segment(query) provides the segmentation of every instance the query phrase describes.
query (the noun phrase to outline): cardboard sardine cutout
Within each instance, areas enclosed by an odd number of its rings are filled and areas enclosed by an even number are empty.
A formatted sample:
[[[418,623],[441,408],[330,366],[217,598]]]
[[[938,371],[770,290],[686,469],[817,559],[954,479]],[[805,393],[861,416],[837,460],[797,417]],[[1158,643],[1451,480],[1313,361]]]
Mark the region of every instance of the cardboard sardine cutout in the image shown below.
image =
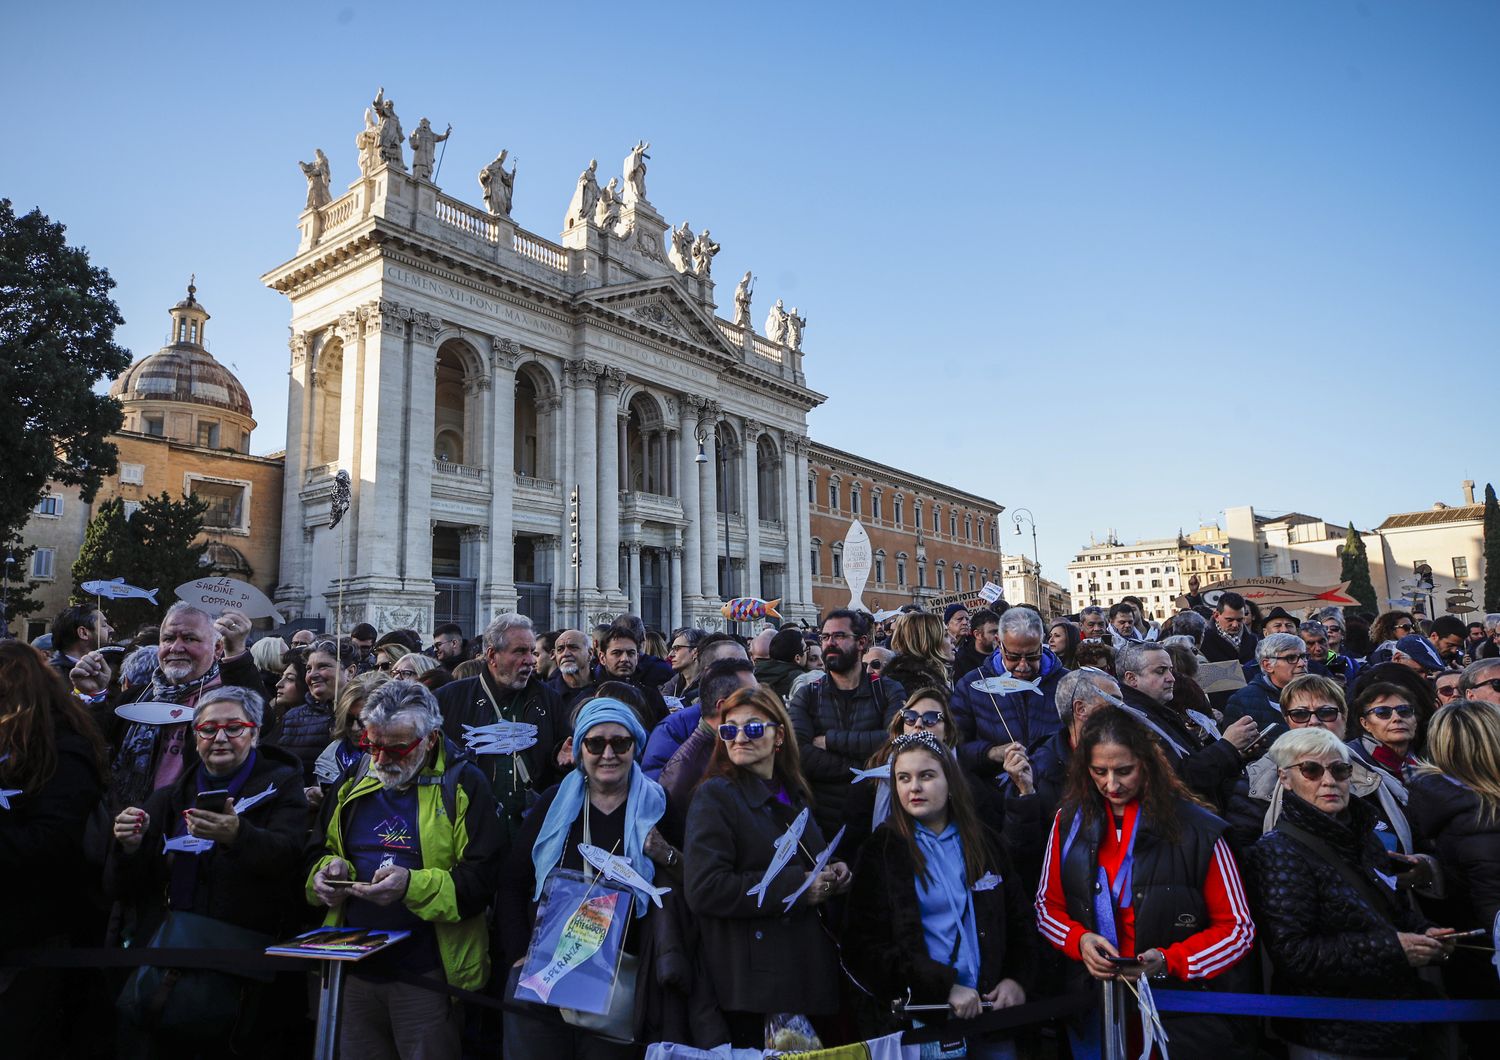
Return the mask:
[[[804,808],[789,826],[786,831],[775,843],[775,853],[760,882],[746,892],[747,896],[757,896],[757,907],[761,907],[769,885],[794,857],[811,810]]]

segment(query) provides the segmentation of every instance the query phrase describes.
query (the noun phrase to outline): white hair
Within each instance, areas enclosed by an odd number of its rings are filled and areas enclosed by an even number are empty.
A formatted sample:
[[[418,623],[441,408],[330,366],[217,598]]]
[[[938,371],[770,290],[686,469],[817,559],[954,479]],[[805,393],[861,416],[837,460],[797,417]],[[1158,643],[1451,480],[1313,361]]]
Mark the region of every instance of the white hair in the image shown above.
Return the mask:
[[[392,681],[382,685],[370,694],[361,713],[361,720],[366,727],[385,727],[400,718],[410,719],[419,739],[424,739],[442,725],[443,717],[437,700],[426,686],[414,681]]]
[[[1299,635],[1288,633],[1274,633],[1268,635],[1256,644],[1256,656],[1257,662],[1262,662],[1289,651],[1305,651],[1305,643]]]
[[[179,601],[168,608],[162,620],[163,625],[175,618],[182,615],[195,615],[210,632],[215,643],[223,637],[215,625],[215,618],[203,609],[183,601]]]
[[[262,723],[264,712],[264,700],[260,694],[250,689],[231,685],[220,685],[204,693],[196,701],[193,714],[195,720],[206,707],[214,703],[227,702],[235,704],[249,721],[258,728]]]
[[[1044,637],[1045,631],[1040,614],[1026,607],[1017,606],[1009,609],[999,618],[998,633],[1001,638],[1012,634],[1028,638],[1033,637],[1040,640]]]
[[[535,634],[535,629],[530,617],[517,613],[505,613],[496,617],[484,631],[483,638],[485,647],[499,651],[504,649],[505,643],[510,633],[517,630]]]
[[[1348,746],[1333,733],[1318,726],[1308,726],[1286,732],[1273,743],[1267,754],[1279,769],[1285,769],[1302,760],[1332,756],[1343,762],[1350,762],[1350,752]]]

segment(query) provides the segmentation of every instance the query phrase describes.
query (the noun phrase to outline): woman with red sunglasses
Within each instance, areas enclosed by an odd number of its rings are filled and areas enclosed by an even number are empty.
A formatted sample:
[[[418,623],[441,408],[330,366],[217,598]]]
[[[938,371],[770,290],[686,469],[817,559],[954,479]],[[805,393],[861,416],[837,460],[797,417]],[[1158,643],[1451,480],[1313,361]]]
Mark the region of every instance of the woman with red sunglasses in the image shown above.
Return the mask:
[[[1247,852],[1257,900],[1253,904],[1256,923],[1275,970],[1272,994],[1411,1000],[1425,995],[1417,969],[1445,959],[1449,950],[1436,938],[1448,930],[1431,926],[1405,891],[1396,888],[1392,863],[1375,833],[1376,815],[1363,800],[1350,798],[1351,752],[1333,733],[1311,726],[1283,734],[1269,751],[1284,789],[1281,815],[1274,827]],[[1412,1024],[1323,1020],[1284,1021],[1276,1030],[1290,1045],[1290,1057],[1422,1056],[1422,1027]]]

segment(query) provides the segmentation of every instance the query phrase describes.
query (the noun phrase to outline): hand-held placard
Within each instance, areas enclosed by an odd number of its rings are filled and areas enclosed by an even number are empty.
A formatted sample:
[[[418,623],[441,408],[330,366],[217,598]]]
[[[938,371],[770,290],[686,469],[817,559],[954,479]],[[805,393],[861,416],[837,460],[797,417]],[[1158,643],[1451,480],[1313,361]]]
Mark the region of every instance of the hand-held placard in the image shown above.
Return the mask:
[[[528,723],[503,721],[481,726],[464,725],[464,743],[469,750],[476,754],[514,754],[534,746],[537,742],[538,726]]]

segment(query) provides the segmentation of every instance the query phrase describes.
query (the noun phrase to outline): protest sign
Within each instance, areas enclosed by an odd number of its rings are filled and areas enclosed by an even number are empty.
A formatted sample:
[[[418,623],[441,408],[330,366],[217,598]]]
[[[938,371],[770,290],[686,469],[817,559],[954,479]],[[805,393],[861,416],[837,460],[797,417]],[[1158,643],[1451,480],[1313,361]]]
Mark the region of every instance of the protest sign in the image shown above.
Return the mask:
[[[608,1012],[619,973],[625,930],[632,911],[632,893],[597,879],[590,883],[576,870],[554,869],[545,880],[531,941],[516,984],[516,999],[597,1014]]]
[[[280,626],[286,621],[277,610],[271,600],[253,585],[228,577],[206,577],[180,585],[174,590],[179,599],[202,609],[210,614],[237,613],[249,618],[270,617]]]

